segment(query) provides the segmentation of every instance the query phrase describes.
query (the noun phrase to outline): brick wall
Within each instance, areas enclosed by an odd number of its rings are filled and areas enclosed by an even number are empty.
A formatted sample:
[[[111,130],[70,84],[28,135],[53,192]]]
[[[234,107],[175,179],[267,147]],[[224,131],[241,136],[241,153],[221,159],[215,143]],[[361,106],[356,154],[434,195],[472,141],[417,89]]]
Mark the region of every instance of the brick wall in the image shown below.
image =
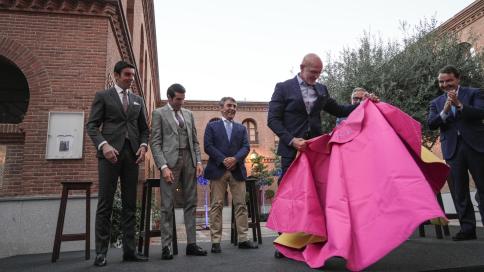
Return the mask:
[[[66,180],[86,180],[95,181],[97,176],[97,164],[93,151],[89,148],[92,144],[85,134],[84,141],[84,149],[83,160],[45,160],[48,115],[49,111],[84,111],[87,117],[94,92],[103,88],[105,80],[107,18],[59,14],[0,11],[0,54],[14,62],[24,74],[28,82],[30,94],[28,111],[20,127],[25,135],[23,145],[15,144],[7,144],[7,165],[16,174],[4,176],[4,185],[0,192],[0,196],[29,195],[44,195],[59,194],[60,190],[59,182]]]

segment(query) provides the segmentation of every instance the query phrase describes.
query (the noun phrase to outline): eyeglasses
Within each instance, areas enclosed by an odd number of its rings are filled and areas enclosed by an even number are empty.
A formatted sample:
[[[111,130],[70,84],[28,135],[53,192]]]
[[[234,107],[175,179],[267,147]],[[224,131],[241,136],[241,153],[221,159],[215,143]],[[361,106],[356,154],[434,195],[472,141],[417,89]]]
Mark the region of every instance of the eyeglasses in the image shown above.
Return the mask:
[[[352,101],[357,102],[361,102],[363,99],[363,97],[352,97]]]

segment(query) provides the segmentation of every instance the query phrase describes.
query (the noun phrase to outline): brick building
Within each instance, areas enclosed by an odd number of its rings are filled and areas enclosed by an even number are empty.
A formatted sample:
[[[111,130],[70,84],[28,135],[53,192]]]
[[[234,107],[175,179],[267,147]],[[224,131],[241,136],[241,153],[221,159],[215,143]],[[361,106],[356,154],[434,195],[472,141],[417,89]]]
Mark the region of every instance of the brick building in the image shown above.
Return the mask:
[[[123,59],[135,64],[138,72],[132,90],[144,97],[146,102],[147,112],[151,113],[159,99],[158,71],[153,1],[148,0],[66,1],[59,0],[37,1],[0,0],[0,113],[0,197],[1,223],[0,257],[26,253],[49,252],[52,248],[61,187],[60,181],[85,180],[94,182],[94,195],[91,206],[94,214],[97,202],[97,162],[93,145],[87,134],[82,133],[83,124],[87,121],[94,93],[114,84],[113,67],[118,60]],[[49,140],[49,115],[60,112],[81,114],[81,137],[72,140],[82,144],[80,156],[73,159],[50,159],[46,151]],[[73,197],[68,204],[65,232],[81,232],[84,220],[83,213],[84,205],[81,198]],[[77,249],[83,242],[62,244],[63,250]],[[140,180],[144,179],[150,167],[143,166],[140,172]]]

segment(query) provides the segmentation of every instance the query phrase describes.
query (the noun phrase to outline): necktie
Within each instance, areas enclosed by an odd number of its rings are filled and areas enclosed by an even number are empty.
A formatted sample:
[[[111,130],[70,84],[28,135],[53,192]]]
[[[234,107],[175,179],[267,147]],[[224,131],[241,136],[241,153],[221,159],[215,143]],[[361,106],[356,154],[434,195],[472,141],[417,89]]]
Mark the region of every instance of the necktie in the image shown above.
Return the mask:
[[[177,119],[179,127],[182,128],[184,127],[184,121],[180,116],[178,113],[180,112],[175,110],[175,118]]]
[[[225,120],[225,127],[228,138],[229,142],[231,138],[232,128],[232,122],[228,120]]]
[[[123,90],[122,92],[123,96],[122,100],[123,108],[124,112],[127,112],[128,108],[128,103],[127,90]]]

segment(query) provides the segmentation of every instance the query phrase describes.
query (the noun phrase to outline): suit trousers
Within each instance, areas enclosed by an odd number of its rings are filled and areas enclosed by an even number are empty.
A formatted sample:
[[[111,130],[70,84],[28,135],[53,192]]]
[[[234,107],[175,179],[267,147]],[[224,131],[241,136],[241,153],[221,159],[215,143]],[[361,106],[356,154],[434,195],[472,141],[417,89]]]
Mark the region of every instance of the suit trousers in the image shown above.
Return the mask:
[[[187,240],[187,244],[196,243],[196,220],[195,215],[197,204],[197,183],[195,179],[195,168],[192,161],[191,153],[189,149],[180,149],[178,158],[176,164],[171,170],[173,173],[175,181],[174,183],[168,183],[161,176],[160,183],[161,205],[161,243],[162,247],[171,246],[171,243],[173,235],[173,212],[175,191],[179,182],[183,191],[184,201],[184,221],[186,229]]]
[[[97,254],[106,254],[108,249],[110,237],[112,212],[114,196],[117,188],[118,177],[120,181],[122,205],[121,222],[121,228],[123,235],[122,242],[124,254],[134,254],[135,250],[136,200],[137,192],[138,170],[138,164],[136,164],[136,156],[132,149],[128,140],[126,140],[118,156],[118,161],[114,164],[103,158],[99,158],[98,164],[99,180],[98,205],[96,213],[95,230],[95,245]]]
[[[279,186],[282,179],[283,177],[287,171],[290,165],[291,165],[295,158],[295,156],[293,157],[281,157],[281,174],[277,182]]]
[[[226,189],[229,185],[234,207],[235,220],[237,228],[238,238],[238,242],[243,242],[248,240],[248,212],[246,202],[246,186],[245,181],[238,181],[234,179],[230,171],[226,171],[222,177],[218,179],[210,181],[211,198],[210,219],[210,225],[211,239],[212,243],[220,243],[222,236],[222,227],[223,223],[222,218],[222,214]]]
[[[453,157],[447,161],[451,169],[452,182],[449,187],[451,192],[456,210],[458,214],[461,230],[466,233],[475,233],[476,223],[474,208],[471,200],[469,186],[469,171],[473,178],[477,189],[477,193],[481,203],[479,206],[479,211],[483,219],[484,217],[482,199],[484,199],[484,153],[477,152],[460,137],[459,137],[455,153]]]

